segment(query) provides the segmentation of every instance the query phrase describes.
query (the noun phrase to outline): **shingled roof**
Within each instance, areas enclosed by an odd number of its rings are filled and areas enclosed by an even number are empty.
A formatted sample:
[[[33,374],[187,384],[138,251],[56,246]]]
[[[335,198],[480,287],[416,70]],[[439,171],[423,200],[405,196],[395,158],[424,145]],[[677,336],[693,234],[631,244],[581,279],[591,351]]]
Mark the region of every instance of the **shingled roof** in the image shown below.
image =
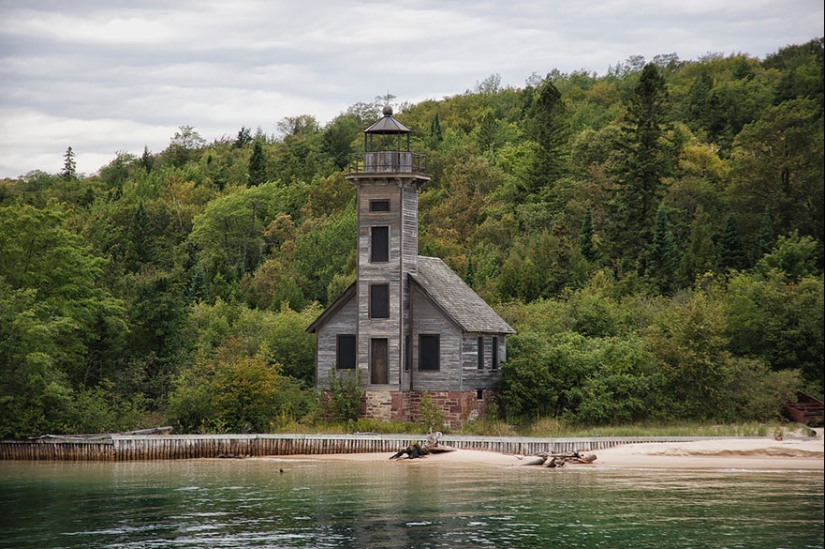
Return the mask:
[[[479,333],[512,334],[516,332],[498,314],[440,259],[426,256],[417,256],[417,274],[409,274],[418,289],[464,332]],[[356,293],[356,282],[349,287],[305,330],[313,334],[350,300],[354,298]]]
[[[479,296],[454,272],[440,258],[417,256],[417,272],[409,275],[421,291],[465,332],[511,334],[516,332]]]

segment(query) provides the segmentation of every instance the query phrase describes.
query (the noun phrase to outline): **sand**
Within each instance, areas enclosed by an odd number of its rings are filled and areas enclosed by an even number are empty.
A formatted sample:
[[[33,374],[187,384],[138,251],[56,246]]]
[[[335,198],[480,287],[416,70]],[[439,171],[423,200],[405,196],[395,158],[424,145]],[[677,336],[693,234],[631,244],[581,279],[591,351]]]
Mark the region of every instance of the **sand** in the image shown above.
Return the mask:
[[[586,468],[697,469],[750,470],[823,470],[825,458],[822,429],[817,429],[817,437],[787,437],[782,440],[771,438],[718,438],[690,442],[631,444],[591,452],[598,457],[593,464],[568,464],[567,467]],[[459,449],[453,452],[432,454],[420,459],[398,459],[399,466],[429,466],[437,464],[474,464],[496,466],[519,466],[524,463],[524,457],[485,451]],[[361,453],[356,454],[304,455],[284,456],[277,459],[294,460],[355,461],[389,461],[390,453]]]

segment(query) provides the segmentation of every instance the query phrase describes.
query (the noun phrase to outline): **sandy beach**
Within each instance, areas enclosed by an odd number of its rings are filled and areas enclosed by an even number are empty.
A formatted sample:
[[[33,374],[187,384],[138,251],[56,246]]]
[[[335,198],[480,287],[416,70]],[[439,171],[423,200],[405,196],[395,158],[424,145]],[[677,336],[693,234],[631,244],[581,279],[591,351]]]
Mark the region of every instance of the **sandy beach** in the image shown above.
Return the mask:
[[[592,464],[568,464],[567,467],[586,468],[642,468],[764,470],[823,470],[825,462],[825,443],[822,429],[817,429],[817,437],[787,437],[782,440],[771,438],[717,438],[693,442],[629,444],[591,452],[598,457]],[[459,449],[455,451],[428,455],[419,459],[401,459],[398,466],[428,466],[436,464],[472,464],[496,466],[521,466],[525,461],[525,456],[484,451]],[[359,453],[354,454],[306,455],[283,456],[277,459],[292,460],[371,461],[388,461],[391,454],[383,453]]]

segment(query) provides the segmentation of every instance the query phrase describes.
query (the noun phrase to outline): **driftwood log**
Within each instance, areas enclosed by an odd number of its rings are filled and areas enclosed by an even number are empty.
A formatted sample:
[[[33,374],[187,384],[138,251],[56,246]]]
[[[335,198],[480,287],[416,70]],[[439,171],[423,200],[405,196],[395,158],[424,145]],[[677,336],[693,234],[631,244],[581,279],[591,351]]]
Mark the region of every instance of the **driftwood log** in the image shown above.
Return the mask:
[[[519,465],[525,466],[543,466],[549,468],[559,468],[568,463],[575,463],[586,464],[593,463],[598,457],[594,454],[583,454],[577,451],[570,453],[557,454],[542,452],[538,453],[528,457],[530,458]],[[524,458],[518,458],[523,460]]]
[[[455,448],[440,444],[441,432],[437,432],[428,434],[424,441],[420,442],[412,442],[407,447],[400,450],[388,459],[403,459],[405,456],[410,459],[422,458],[429,454],[436,453],[451,452],[456,450]]]

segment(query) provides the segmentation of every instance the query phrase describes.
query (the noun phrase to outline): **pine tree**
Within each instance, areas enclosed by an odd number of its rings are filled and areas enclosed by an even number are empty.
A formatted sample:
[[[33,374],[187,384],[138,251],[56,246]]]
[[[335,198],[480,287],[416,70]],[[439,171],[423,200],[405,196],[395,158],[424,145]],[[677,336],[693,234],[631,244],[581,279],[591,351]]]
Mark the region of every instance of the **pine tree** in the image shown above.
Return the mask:
[[[154,159],[151,154],[147,146],[145,145],[143,153],[140,160],[140,164],[145,170],[147,174],[151,173],[154,163]]]
[[[258,186],[266,181],[266,173],[265,158],[262,145],[260,140],[255,140],[251,157],[249,163],[249,186]]]
[[[693,220],[686,250],[681,260],[679,269],[680,279],[686,286],[694,283],[696,276],[713,270],[717,262],[717,254],[710,227],[710,217],[704,210],[700,204],[695,211]]]
[[[252,140],[251,130],[243,126],[239,131],[235,141],[233,143],[232,147],[237,149],[242,148]]]
[[[208,288],[206,282],[206,276],[204,270],[200,264],[197,264],[193,269],[189,280],[186,286],[184,294],[187,303],[198,302],[207,302],[209,298]]]
[[[592,212],[589,207],[583,222],[578,241],[579,249],[585,259],[590,262],[595,261],[597,254],[593,244],[594,233],[592,225]]]
[[[464,280],[467,284],[472,287],[474,283],[475,273],[475,269],[472,260],[471,255],[468,259],[467,265],[465,273]]]
[[[76,166],[75,155],[71,146],[69,146],[66,151],[64,155],[64,164],[63,169],[61,173],[62,177],[66,179],[74,179],[77,177],[76,172]]]
[[[718,243],[719,249],[720,267],[724,269],[731,269],[740,270],[746,268],[746,257],[742,243],[738,233],[738,227],[734,215],[731,213],[727,218],[721,235]]]
[[[774,243],[774,237],[772,223],[772,218],[770,214],[769,207],[766,206],[758,234],[757,241],[754,246],[752,262],[754,264],[773,249]]]
[[[678,250],[672,233],[667,226],[667,210],[665,204],[660,204],[657,213],[652,241],[646,251],[646,267],[645,276],[658,291],[665,294],[675,289],[676,274],[679,263]]]
[[[569,174],[570,146],[569,140],[570,134],[570,127],[560,92],[550,80],[546,80],[539,90],[538,95],[533,107],[534,111],[533,117],[535,140],[538,146],[526,190],[528,195],[546,195],[551,191],[555,182]]]
[[[441,142],[442,142],[443,138],[442,129],[440,123],[439,117],[437,111],[431,120],[430,129],[430,136],[436,145]]]
[[[618,144],[621,157],[618,165],[611,169],[615,176],[617,188],[610,205],[613,221],[610,237],[615,252],[614,257],[623,258],[631,262],[639,261],[640,273],[645,273],[644,250],[651,241],[656,208],[665,192],[663,180],[670,172],[673,160],[670,148],[664,141],[665,132],[668,127],[667,116],[667,104],[668,94],[665,81],[655,64],[650,63],[644,67],[624,117]]]

